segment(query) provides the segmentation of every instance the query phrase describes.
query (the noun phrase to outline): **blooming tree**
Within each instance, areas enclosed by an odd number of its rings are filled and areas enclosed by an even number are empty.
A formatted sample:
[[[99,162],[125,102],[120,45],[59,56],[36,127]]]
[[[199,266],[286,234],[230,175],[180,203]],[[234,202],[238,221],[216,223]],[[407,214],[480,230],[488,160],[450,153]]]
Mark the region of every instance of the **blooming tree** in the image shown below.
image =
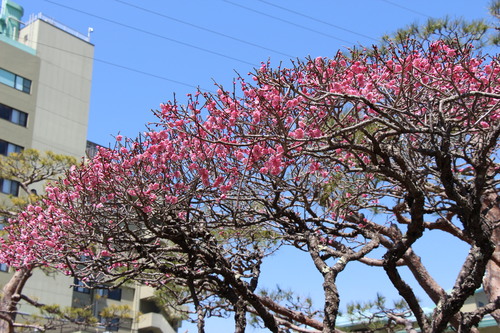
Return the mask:
[[[62,307],[57,304],[44,304],[25,292],[25,286],[33,275],[36,269],[47,267],[45,259],[39,260],[32,258],[25,258],[25,260],[16,264],[8,281],[3,285],[0,300],[0,332],[13,332],[17,330],[30,330],[43,331],[57,329],[94,326],[99,324],[90,306],[80,308]],[[29,208],[43,196],[42,189],[47,182],[56,182],[73,165],[77,163],[74,157],[54,153],[50,151],[40,152],[35,149],[26,149],[18,153],[12,153],[7,156],[0,156],[0,178],[8,179],[17,183],[19,187],[18,196],[4,197],[0,204],[0,220],[3,226],[7,224],[8,218],[16,217],[19,212]],[[106,307],[100,314],[103,321],[118,317],[124,318],[131,315],[129,309],[122,308],[117,311],[111,307]],[[28,304],[39,309],[40,315],[31,315],[29,321],[19,309],[21,303]]]
[[[72,157],[54,153],[50,151],[42,153],[34,149],[26,149],[18,153],[12,153],[8,156],[0,156],[0,178],[17,182],[19,189],[19,196],[6,197],[0,203],[0,222],[5,223],[9,217],[14,217],[27,206],[37,201],[39,197],[37,190],[43,189],[43,184],[50,181],[56,181],[72,165],[76,164],[76,159]],[[34,269],[41,266],[35,262],[31,262],[27,265],[20,265],[7,283],[3,286],[0,301],[0,332],[10,332],[15,326],[42,329],[55,326],[54,321],[47,321],[45,325],[15,323],[18,303],[23,300],[35,305],[43,306],[23,293],[24,286],[33,273]],[[50,311],[51,315],[57,315],[59,320],[64,316],[63,311],[58,311],[54,308]]]
[[[239,77],[239,90],[231,92],[219,87],[217,94],[197,93],[183,106],[174,101],[164,104],[156,113],[160,121],[136,141],[117,136],[117,149],[101,149],[91,162],[71,170],[64,181],[49,188],[43,205],[31,206],[9,225],[9,238],[4,241],[1,259],[18,266],[37,260],[65,270],[91,285],[136,280],[176,293],[179,303],[193,302],[200,333],[204,331],[204,317],[227,311],[234,311],[236,332],[244,332],[246,313],[254,313],[272,333],[285,330],[334,332],[341,293],[336,287],[337,277],[352,260],[380,267],[407,304],[422,332],[441,332],[450,324],[461,332],[471,332],[484,315],[500,307],[499,293],[490,292],[490,303],[470,313],[459,312],[466,299],[479,288],[484,278],[491,282],[486,270],[495,271],[500,263],[494,255],[498,231],[498,138],[500,134],[500,66],[497,58],[475,56],[468,46],[452,48],[439,41],[428,45],[412,42],[380,52],[357,50],[351,54],[295,62],[291,68],[272,68],[267,62],[252,74],[253,84]],[[258,286],[262,262],[283,245],[307,252],[323,279],[324,305],[320,314],[260,294]],[[423,265],[413,246],[435,230],[451,234],[471,247],[450,292],[445,292]],[[412,289],[400,274],[400,266],[407,266],[421,287],[438,306],[428,319]]]

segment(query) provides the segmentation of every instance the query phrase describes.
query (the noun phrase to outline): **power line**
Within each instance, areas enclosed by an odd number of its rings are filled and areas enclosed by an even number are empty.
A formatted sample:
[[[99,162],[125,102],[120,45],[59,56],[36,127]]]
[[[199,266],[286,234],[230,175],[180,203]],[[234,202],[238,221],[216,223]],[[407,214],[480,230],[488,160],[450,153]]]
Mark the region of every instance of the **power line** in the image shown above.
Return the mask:
[[[379,42],[379,40],[367,35],[360,33],[354,31],[337,25],[331,23],[326,21],[321,20],[311,16],[298,12],[282,6],[263,0],[257,0],[259,1],[266,4],[292,13],[324,24],[340,30],[341,30],[360,36],[374,41]]]
[[[159,38],[163,39],[185,46],[189,47],[209,53],[232,60],[249,65],[253,67],[257,67],[258,65],[244,60],[233,57],[214,51],[184,42],[165,36],[132,26],[100,16],[65,5],[54,1],[48,0],[44,0],[44,1],[66,9],[87,15],[101,20],[133,30],[146,34]]]
[[[203,91],[214,93],[214,91],[180,81],[168,78],[167,77],[151,73],[138,69],[123,65],[118,64],[111,61],[106,60],[88,56],[79,53],[64,49],[51,45],[43,43],[36,41],[30,40],[30,42],[53,49],[71,54],[77,56],[88,59],[105,64],[111,66],[140,74],[162,80],[181,85],[196,89],[199,89]]]
[[[240,4],[227,0],[223,0],[223,1],[232,5],[246,9],[246,10],[254,12],[264,16],[266,16],[279,21],[310,31],[330,38],[339,41],[350,44],[355,44],[351,42],[320,31],[310,28],[306,26],[300,25],[296,23],[274,16],[254,9],[249,7],[244,6]]]
[[[378,1],[382,1],[392,5],[414,13],[428,18],[430,18],[432,17],[428,15],[412,9],[393,2],[388,0],[380,0]]]
[[[255,47],[278,54],[291,58],[294,58],[294,56],[257,44],[235,37],[213,30],[188,22],[154,11],[131,3],[125,1],[119,0],[114,0],[114,1],[143,11],[160,17],[180,23],[202,30],[233,40]]]
[[[166,77],[154,74],[137,69],[107,61],[102,59],[94,58],[93,57],[94,61],[95,61],[126,70],[144,75],[163,80],[189,87],[196,89],[199,89],[203,91],[215,93],[213,91],[180,81],[171,79]]]

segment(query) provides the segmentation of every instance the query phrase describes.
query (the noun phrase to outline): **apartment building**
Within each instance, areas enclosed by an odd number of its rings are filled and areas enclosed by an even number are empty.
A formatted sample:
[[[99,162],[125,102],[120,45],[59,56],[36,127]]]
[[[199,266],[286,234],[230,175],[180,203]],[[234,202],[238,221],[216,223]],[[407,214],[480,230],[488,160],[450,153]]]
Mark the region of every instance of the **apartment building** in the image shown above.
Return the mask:
[[[1,4],[0,21],[0,154],[6,155],[28,148],[33,148],[43,151],[49,150],[61,154],[70,155],[80,159],[85,156],[91,86],[94,47],[88,35],[80,33],[42,14],[31,15],[27,21],[23,21],[23,7],[9,0],[2,0]],[[89,332],[113,331],[147,333],[173,333],[178,323],[169,324],[167,314],[154,303],[152,291],[149,287],[134,285],[112,290],[102,289],[91,290],[78,285],[72,278],[58,274],[36,271],[24,289],[26,294],[45,304],[58,304],[62,307],[79,307],[90,306],[97,318],[104,307],[125,305],[131,309],[130,319],[109,320],[92,328]],[[0,179],[0,198],[9,195],[18,196],[20,186],[13,180]],[[22,314],[18,318],[27,320],[39,310],[22,303],[19,309]],[[6,264],[0,264],[0,285],[4,284],[12,276]],[[75,332],[76,328],[58,328],[57,332]]]

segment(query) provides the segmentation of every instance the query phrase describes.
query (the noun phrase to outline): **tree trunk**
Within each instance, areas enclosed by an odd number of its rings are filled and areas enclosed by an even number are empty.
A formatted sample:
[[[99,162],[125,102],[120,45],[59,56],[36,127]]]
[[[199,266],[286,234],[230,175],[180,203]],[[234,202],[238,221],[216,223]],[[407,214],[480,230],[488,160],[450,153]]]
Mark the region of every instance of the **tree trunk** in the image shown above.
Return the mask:
[[[238,300],[235,306],[235,317],[234,315],[235,321],[235,333],[244,333],[246,330],[246,308],[245,301],[243,300]]]
[[[483,209],[487,210],[486,218],[490,224],[491,223],[494,228],[492,232],[492,240],[496,246],[493,254],[486,267],[487,271],[483,279],[483,284],[484,290],[490,302],[494,301],[498,297],[500,297],[500,216],[499,197],[496,193],[488,196],[483,204]],[[500,327],[500,309],[490,313],[496,321],[498,326]]]
[[[324,323],[323,332],[326,333],[335,333],[335,325],[340,301],[338,291],[335,284],[336,276],[334,272],[329,271],[324,274],[323,288],[325,295],[324,318],[323,325]]]
[[[22,291],[27,281],[31,276],[34,268],[23,267],[16,270],[14,274],[3,288],[2,292],[2,296],[0,300],[0,332],[5,333],[14,333],[14,323],[16,315],[18,302],[19,302]]]

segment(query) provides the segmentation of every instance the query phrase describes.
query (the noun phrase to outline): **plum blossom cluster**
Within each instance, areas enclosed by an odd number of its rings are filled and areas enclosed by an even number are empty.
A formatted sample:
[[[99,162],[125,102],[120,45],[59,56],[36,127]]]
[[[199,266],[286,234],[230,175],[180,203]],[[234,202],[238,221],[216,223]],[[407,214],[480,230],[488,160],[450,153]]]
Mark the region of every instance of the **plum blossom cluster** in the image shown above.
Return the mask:
[[[455,311],[478,286],[491,253],[488,210],[476,209],[496,189],[498,140],[500,133],[500,66],[498,60],[474,55],[467,46],[457,50],[439,41],[426,46],[413,43],[384,52],[364,51],[296,62],[292,68],[273,68],[266,62],[252,74],[252,84],[239,77],[239,91],[228,91],[220,87],[216,94],[199,93],[189,96],[187,104],[164,103],[156,113],[159,121],[136,140],[116,136],[116,149],[100,149],[94,159],[69,171],[65,179],[49,187],[41,205],[27,209],[5,229],[10,233],[2,243],[1,260],[17,267],[41,262],[83,277],[109,283],[131,279],[162,287],[174,282],[185,287],[197,310],[226,302],[232,310],[256,313],[270,330],[277,332],[285,313],[305,325],[329,332],[334,330],[339,300],[334,280],[351,260],[385,268],[389,279],[410,306],[422,331],[439,330],[458,318]],[[308,252],[325,281],[324,322],[287,312],[273,301],[260,297],[256,289],[262,261],[284,244]],[[441,229],[470,244],[472,250],[484,254],[474,267],[464,264],[457,280],[475,276],[474,284],[457,284],[452,298],[433,284],[411,247],[429,229]],[[411,289],[400,279],[398,265],[407,265],[434,301],[448,304],[436,310],[430,324]],[[386,251],[382,256],[372,251],[380,246]],[[385,216],[374,218],[374,211]]]

